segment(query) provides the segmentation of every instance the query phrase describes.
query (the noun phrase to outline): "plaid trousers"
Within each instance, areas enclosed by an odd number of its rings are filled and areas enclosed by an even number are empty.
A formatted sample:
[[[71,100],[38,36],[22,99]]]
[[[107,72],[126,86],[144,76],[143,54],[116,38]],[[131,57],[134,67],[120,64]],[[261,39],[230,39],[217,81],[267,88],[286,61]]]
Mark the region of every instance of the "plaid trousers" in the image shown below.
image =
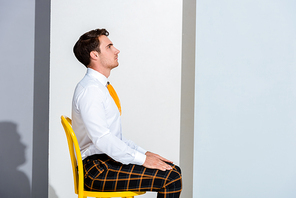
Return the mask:
[[[91,191],[133,191],[157,191],[158,193],[157,198],[179,198],[182,188],[182,180],[181,171],[179,167],[175,165],[170,164],[174,169],[166,171],[162,171],[155,169],[150,169],[143,166],[135,165],[133,164],[125,165],[112,159],[107,155],[101,154],[99,155],[94,155],[90,156],[83,160],[84,168],[84,189]]]

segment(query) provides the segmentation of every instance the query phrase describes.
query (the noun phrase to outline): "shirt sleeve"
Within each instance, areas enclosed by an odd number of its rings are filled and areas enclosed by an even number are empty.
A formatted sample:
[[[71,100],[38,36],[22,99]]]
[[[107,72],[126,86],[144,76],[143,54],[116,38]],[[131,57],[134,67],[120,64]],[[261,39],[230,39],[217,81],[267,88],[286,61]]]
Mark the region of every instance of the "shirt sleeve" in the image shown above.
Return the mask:
[[[78,99],[79,101],[77,102],[79,111],[89,137],[97,149],[106,154],[115,160],[120,162],[124,164],[131,164],[143,165],[146,159],[146,156],[143,149],[137,146],[133,143],[125,142],[110,132],[110,127],[107,121],[105,106],[106,97],[107,97],[106,93],[102,90],[95,86],[91,86],[86,88],[85,88]]]
[[[144,149],[137,145],[132,141],[127,139],[123,136],[122,139],[127,145],[143,154],[144,154],[148,151]]]

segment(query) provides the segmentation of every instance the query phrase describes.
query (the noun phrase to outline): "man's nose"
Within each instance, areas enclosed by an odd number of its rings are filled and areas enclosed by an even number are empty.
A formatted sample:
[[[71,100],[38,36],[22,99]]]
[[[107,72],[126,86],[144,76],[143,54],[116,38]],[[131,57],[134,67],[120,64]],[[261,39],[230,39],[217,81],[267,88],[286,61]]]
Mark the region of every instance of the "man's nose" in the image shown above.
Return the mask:
[[[115,54],[119,54],[120,53],[120,49],[119,51],[116,47],[115,50],[116,48],[115,53]]]

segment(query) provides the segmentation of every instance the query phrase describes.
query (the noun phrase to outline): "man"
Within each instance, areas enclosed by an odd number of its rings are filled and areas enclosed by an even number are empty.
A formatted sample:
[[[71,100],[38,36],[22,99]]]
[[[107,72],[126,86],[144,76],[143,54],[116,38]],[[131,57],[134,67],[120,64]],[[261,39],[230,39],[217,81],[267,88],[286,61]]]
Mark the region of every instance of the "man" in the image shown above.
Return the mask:
[[[73,50],[76,57],[79,61],[87,67],[87,72],[85,76],[78,84],[74,93],[72,107],[72,120],[73,128],[78,140],[83,160],[85,179],[85,189],[93,191],[158,191],[158,198],[179,198],[181,191],[181,171],[179,167],[172,164],[172,162],[156,154],[145,150],[129,140],[127,140],[122,136],[121,123],[121,110],[119,100],[115,92],[108,81],[111,70],[119,65],[118,58],[119,51],[108,38],[109,32],[104,29],[96,29],[83,34],[76,43]]]

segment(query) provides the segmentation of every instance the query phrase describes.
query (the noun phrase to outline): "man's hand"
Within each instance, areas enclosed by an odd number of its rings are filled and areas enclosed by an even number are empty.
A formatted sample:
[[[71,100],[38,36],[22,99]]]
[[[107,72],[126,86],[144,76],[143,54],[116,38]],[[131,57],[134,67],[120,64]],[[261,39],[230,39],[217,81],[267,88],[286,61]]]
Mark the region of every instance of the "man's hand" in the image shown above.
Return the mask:
[[[165,162],[172,163],[174,163],[173,162],[162,157],[157,154],[148,151],[144,154],[146,155],[146,159],[143,165],[144,167],[154,169],[158,169],[163,171],[170,170],[173,168]]]

